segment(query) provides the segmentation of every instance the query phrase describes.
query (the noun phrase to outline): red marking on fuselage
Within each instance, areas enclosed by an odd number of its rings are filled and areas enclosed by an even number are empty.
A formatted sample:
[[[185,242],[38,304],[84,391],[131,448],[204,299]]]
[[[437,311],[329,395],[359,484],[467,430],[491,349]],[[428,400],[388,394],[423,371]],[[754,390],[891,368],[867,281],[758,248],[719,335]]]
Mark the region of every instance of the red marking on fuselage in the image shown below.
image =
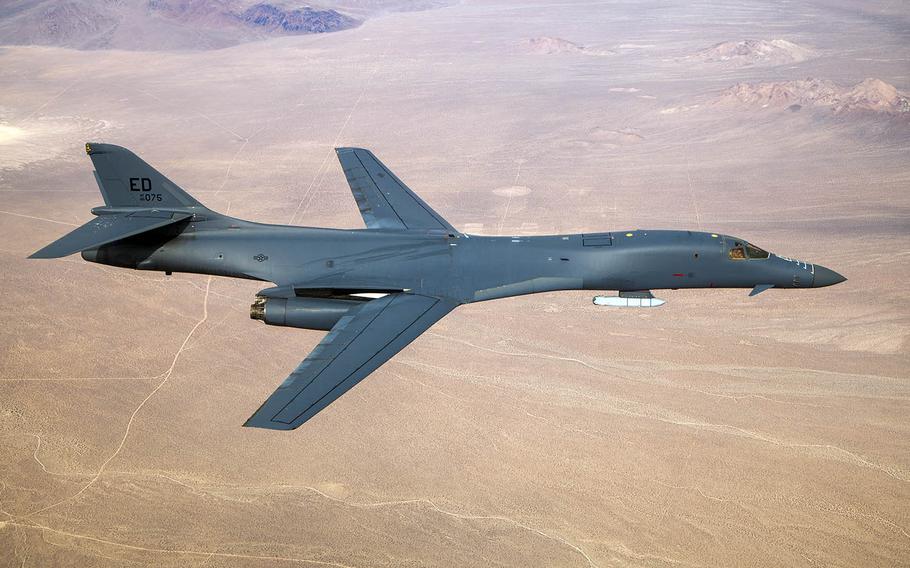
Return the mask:
[[[682,277],[685,275],[682,273],[674,273],[673,276],[678,277]]]

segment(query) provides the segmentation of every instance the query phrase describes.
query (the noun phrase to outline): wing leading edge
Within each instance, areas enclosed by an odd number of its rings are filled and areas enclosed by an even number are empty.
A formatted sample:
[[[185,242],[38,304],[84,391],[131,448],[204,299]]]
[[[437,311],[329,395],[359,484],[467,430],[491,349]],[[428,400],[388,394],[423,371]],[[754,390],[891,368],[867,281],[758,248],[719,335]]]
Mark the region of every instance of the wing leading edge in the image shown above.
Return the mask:
[[[451,225],[412,191],[369,151],[361,148],[336,148],[336,153],[365,223],[369,229],[428,230],[434,229],[457,233]]]
[[[342,318],[294,371],[247,421],[244,426],[281,430],[295,429],[314,416],[379,367],[458,305],[450,300],[413,294],[397,293],[366,302],[353,313]]]

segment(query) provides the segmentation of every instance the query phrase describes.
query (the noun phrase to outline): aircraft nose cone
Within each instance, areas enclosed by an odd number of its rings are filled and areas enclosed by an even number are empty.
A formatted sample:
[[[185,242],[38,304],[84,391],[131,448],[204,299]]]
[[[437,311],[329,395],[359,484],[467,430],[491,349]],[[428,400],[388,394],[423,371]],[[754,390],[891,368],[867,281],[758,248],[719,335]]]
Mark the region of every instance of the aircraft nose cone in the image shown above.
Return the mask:
[[[847,279],[840,274],[834,271],[816,264],[815,269],[813,287],[822,287],[829,286],[843,282]]]

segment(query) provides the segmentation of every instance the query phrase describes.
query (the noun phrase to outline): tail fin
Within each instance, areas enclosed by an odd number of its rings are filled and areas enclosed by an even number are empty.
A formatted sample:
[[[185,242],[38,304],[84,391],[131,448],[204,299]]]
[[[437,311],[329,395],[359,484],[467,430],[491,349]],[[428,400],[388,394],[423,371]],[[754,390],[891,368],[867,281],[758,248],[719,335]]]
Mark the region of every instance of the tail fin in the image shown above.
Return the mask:
[[[200,211],[205,213],[207,217],[218,216],[129,150],[115,145],[95,143],[86,143],[85,148],[95,167],[95,177],[106,206],[92,210],[98,217],[31,255],[30,258],[56,258],[102,246],[131,237],[173,225],[178,227]]]
[[[96,143],[86,143],[85,148],[93,163],[97,181],[106,205],[110,207],[170,208],[201,207],[201,203],[129,150],[116,145]]]

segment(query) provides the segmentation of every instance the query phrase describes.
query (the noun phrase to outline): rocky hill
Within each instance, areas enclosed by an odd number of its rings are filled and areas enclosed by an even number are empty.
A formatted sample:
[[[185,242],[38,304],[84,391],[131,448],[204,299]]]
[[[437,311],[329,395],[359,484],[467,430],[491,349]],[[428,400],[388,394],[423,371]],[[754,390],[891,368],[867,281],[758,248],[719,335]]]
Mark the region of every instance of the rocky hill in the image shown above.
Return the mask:
[[[557,37],[542,36],[527,40],[525,44],[528,51],[535,54],[542,55],[569,54],[577,54],[593,56],[600,56],[611,55],[615,52],[608,50],[596,49],[579,45],[573,42]]]
[[[826,79],[807,78],[803,80],[755,83],[739,83],[723,91],[718,98],[718,103],[762,108],[771,107],[788,107],[794,110],[804,107],[814,107],[829,108],[837,113],[856,111],[897,114],[910,112],[910,96],[897,90],[894,86],[875,78],[870,78],[851,86],[843,86]]]
[[[739,67],[767,65],[779,65],[800,62],[817,56],[815,51],[783,39],[765,40],[745,39],[747,40],[722,42],[700,51],[688,58],[708,63],[722,63],[726,65]]]
[[[284,10],[270,4],[261,3],[248,7],[238,17],[245,23],[252,26],[257,26],[270,33],[326,33],[346,29],[358,25],[357,21],[334,10],[317,10],[308,6],[298,9]]]
[[[21,0],[0,6],[0,44],[29,45],[49,45],[88,49],[114,48],[140,50],[204,49],[223,47],[273,36],[334,32],[360,25],[360,20],[330,8],[319,8],[300,2],[256,2],[252,0]]]

